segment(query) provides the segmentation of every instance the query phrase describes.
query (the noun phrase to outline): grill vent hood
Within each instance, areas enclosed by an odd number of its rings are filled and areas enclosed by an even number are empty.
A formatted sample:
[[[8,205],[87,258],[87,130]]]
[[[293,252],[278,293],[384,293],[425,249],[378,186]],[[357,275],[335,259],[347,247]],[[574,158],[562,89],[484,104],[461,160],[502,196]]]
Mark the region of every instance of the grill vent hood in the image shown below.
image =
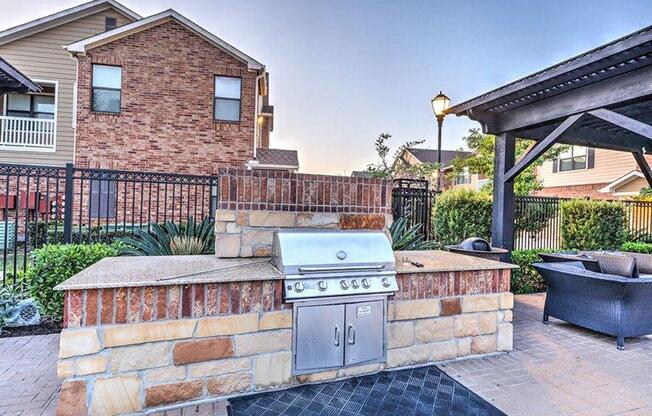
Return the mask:
[[[274,235],[272,254],[277,267],[282,273],[288,275],[320,273],[346,272],[351,271],[362,272],[395,271],[395,260],[391,245],[386,234],[381,231],[371,231],[315,230],[293,229],[277,231]]]

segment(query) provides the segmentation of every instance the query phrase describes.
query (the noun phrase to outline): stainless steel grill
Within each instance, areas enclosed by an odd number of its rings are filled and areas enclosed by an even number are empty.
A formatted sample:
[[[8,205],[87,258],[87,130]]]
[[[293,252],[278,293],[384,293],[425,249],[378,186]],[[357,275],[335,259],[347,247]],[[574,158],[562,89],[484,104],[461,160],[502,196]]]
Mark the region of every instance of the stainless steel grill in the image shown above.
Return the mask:
[[[275,264],[285,277],[284,294],[286,302],[303,299],[350,295],[364,295],[378,293],[390,293],[397,290],[395,263],[393,252],[387,236],[382,231],[337,231],[287,230],[274,233],[273,252]]]
[[[292,371],[294,375],[317,372],[339,367],[384,361],[386,357],[387,296],[397,290],[395,263],[393,252],[387,236],[380,231],[331,231],[287,230],[274,233],[273,254],[277,268],[284,274],[284,301],[293,303],[293,352]]]

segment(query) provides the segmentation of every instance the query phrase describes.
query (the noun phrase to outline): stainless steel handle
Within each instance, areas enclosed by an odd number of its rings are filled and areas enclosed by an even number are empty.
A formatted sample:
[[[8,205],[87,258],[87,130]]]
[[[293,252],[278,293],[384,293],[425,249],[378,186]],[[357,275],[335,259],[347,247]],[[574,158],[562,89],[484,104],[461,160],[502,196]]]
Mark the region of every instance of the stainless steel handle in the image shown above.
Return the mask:
[[[353,325],[349,325],[347,333],[347,339],[348,343],[352,345],[355,344],[355,328]]]
[[[335,326],[335,346],[339,346],[340,344],[340,340],[339,327],[337,326]]]
[[[385,265],[371,265],[369,266],[349,266],[327,267],[318,267],[300,266],[298,271],[305,273],[330,272],[355,271],[367,271],[365,270],[374,271],[385,269]]]

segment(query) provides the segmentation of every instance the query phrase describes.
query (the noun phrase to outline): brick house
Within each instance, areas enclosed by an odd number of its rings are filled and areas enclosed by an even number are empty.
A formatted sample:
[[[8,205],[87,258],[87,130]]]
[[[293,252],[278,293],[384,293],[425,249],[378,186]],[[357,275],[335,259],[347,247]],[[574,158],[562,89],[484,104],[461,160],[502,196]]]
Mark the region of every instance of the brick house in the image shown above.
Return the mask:
[[[0,129],[0,162],[58,166],[71,162],[80,167],[85,167],[201,174],[213,174],[224,167],[295,171],[299,168],[296,150],[269,149],[274,109],[269,103],[269,77],[264,65],[172,10],[166,11],[144,18],[113,0],[95,0],[0,32],[0,55],[27,76],[43,84],[40,95],[11,93],[0,97],[0,118],[6,118]],[[26,124],[36,132],[48,131],[47,140],[33,140],[40,135],[24,132]],[[32,111],[22,111],[22,103],[32,103]],[[12,138],[4,144],[3,136]],[[11,132],[14,124],[21,128]]]

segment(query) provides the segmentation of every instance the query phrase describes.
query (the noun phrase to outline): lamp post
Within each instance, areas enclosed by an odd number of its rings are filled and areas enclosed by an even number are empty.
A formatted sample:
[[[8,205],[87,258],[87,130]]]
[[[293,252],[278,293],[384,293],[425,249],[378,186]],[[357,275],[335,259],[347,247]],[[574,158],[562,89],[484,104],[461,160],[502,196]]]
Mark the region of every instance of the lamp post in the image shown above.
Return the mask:
[[[438,162],[437,174],[436,191],[438,194],[441,190],[441,152],[442,130],[443,121],[447,111],[450,106],[450,98],[441,92],[431,100],[431,105],[437,121],[438,130],[437,134],[438,138],[437,164]]]

